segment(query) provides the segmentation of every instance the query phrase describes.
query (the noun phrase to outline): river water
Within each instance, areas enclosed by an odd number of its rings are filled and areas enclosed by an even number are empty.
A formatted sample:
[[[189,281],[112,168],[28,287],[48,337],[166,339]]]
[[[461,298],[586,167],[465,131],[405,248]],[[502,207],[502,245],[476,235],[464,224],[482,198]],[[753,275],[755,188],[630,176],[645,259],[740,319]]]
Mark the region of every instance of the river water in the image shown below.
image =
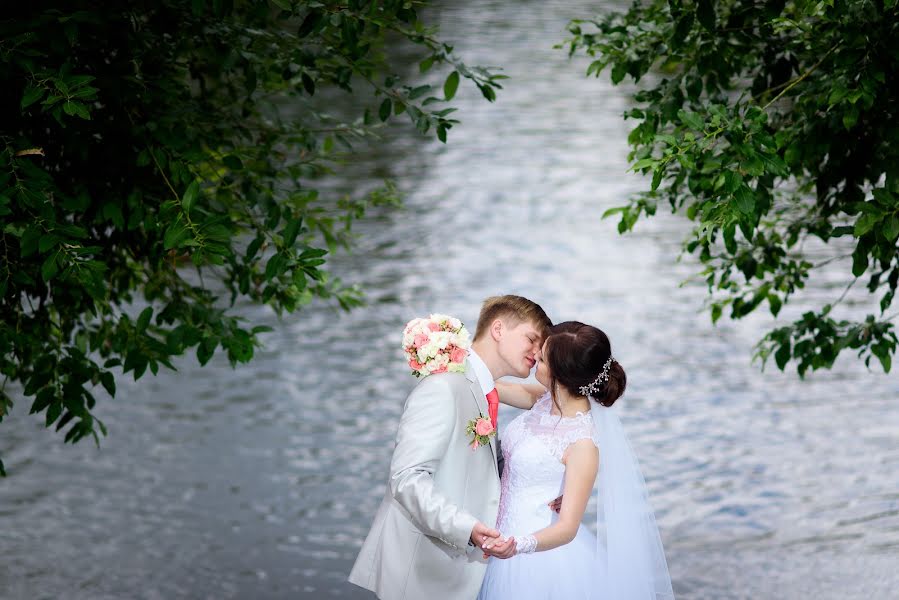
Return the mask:
[[[0,448],[11,477],[0,481],[0,599],[368,598],[344,581],[384,491],[395,429],[405,395],[414,385],[397,348],[404,322],[432,311],[454,314],[473,327],[481,299],[496,293],[519,293],[540,302],[554,320],[580,319],[603,327],[628,374],[629,390],[620,402],[623,420],[642,462],[660,525],[676,594],[682,599],[793,598],[895,598],[899,575],[899,381],[845,357],[831,371],[799,377],[750,364],[753,344],[777,321],[765,314],[714,326],[699,308],[706,295],[701,285],[680,285],[699,269],[690,258],[677,261],[686,221],[662,214],[622,238],[601,213],[647,183],[626,173],[628,89],[583,76],[586,63],[553,49],[570,17],[590,16],[598,6],[558,1],[502,2],[449,2],[429,14],[469,64],[501,65],[511,78],[493,106],[463,85],[457,101],[461,123],[445,146],[405,131],[390,135],[382,148],[356,160],[347,188],[367,188],[383,176],[393,177],[407,194],[405,211],[379,213],[362,225],[358,251],[336,258],[332,269],[344,279],[367,286],[369,306],[346,315],[318,305],[279,320],[268,309],[241,307],[248,319],[277,326],[252,364],[234,372],[220,356],[202,369],[191,356],[177,363],[180,371],[120,384],[118,397],[97,407],[111,431],[99,449],[87,443],[66,447],[19,403],[0,429]],[[841,273],[835,264],[786,312],[786,317],[841,296]],[[845,311],[861,316],[869,305],[863,295],[848,295]],[[508,423],[516,411],[504,407],[499,420]]]

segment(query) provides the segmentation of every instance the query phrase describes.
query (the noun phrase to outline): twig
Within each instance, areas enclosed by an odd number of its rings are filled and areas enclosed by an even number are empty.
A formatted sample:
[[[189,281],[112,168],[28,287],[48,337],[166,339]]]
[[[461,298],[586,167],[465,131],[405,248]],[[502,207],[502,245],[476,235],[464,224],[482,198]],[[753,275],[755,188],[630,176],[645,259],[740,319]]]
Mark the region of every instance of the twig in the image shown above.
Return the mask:
[[[790,90],[813,73],[825,60],[842,42],[838,42],[823,55],[819,61],[808,70],[792,82],[782,91],[762,108],[763,111],[770,107],[775,102],[778,100]]]
[[[859,277],[855,277],[846,287],[841,295],[833,304],[834,305],[840,304],[854,284],[858,281]]]

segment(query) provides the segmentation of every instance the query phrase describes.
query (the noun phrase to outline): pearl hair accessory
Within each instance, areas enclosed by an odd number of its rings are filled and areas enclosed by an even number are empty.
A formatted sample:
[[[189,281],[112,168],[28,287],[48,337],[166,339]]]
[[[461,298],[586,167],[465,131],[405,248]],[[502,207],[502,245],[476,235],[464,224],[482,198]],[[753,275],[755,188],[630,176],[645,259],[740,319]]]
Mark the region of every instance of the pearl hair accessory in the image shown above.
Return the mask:
[[[586,396],[591,396],[598,392],[603,384],[609,380],[609,372],[611,364],[614,360],[614,359],[611,355],[604,364],[600,373],[594,381],[590,385],[579,387],[579,394]]]

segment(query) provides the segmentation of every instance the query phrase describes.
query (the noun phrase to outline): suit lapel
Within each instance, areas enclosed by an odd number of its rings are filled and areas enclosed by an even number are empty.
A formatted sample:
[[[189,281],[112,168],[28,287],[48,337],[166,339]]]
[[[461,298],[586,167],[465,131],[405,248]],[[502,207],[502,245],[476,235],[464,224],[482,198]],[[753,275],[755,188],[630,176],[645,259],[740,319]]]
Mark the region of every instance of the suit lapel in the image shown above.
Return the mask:
[[[480,414],[487,416],[489,415],[488,405],[486,397],[474,371],[470,363],[466,360],[466,368],[465,375],[469,382],[469,387]],[[489,443],[493,457],[493,461],[498,473],[496,439],[496,435],[489,437]]]

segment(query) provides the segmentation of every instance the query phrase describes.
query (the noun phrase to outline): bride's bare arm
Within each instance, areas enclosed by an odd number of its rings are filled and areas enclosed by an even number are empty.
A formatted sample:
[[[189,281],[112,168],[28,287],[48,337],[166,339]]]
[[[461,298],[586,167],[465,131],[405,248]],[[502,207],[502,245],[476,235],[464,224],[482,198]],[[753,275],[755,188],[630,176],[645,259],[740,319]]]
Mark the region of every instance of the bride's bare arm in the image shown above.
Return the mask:
[[[563,460],[565,464],[565,483],[563,491],[563,499],[558,521],[550,526],[531,534],[536,541],[535,551],[545,551],[564,545],[572,541],[576,535],[593,488],[599,463],[599,451],[590,439],[584,439],[570,445]],[[526,541],[524,537],[516,539],[519,551],[529,551],[525,547]]]
[[[543,386],[536,384],[521,384],[502,382],[496,382],[496,386],[499,396],[499,401],[504,404],[518,408],[527,410],[531,409],[536,402],[545,391]]]

